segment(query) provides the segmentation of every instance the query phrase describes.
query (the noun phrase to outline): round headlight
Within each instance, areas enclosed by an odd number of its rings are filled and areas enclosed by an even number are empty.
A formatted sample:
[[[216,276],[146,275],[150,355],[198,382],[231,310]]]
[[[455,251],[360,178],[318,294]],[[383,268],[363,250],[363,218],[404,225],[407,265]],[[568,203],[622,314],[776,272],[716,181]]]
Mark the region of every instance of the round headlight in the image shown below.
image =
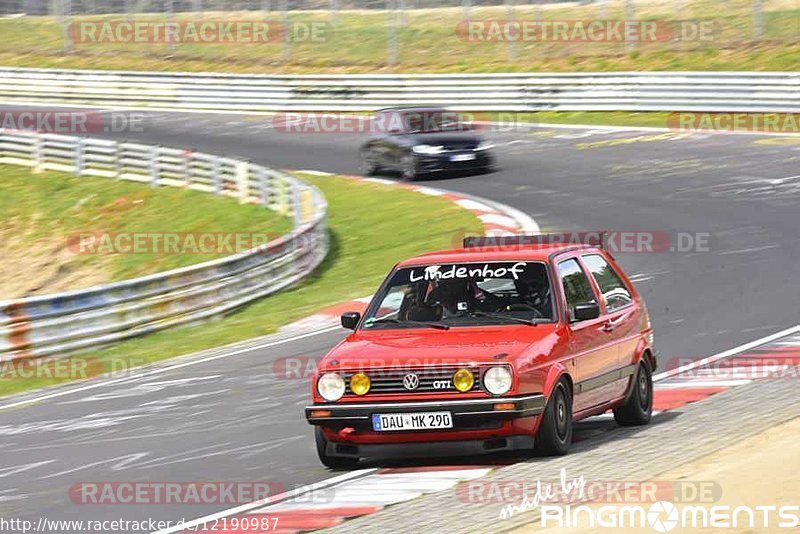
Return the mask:
[[[483,377],[483,385],[486,390],[493,395],[502,395],[510,390],[512,383],[512,376],[508,367],[502,366],[498,366],[496,367],[492,367],[486,371]]]
[[[319,378],[317,384],[317,390],[322,397],[327,401],[332,402],[338,400],[344,395],[345,389],[345,383],[341,376],[335,373],[326,373]]]
[[[355,373],[350,379],[350,387],[351,391],[357,395],[364,395],[369,391],[371,386],[371,382],[369,378],[366,374],[362,373]]]
[[[470,390],[474,385],[474,376],[469,370],[465,369],[460,369],[454,373],[453,378],[453,383],[456,389],[461,392],[466,392]]]

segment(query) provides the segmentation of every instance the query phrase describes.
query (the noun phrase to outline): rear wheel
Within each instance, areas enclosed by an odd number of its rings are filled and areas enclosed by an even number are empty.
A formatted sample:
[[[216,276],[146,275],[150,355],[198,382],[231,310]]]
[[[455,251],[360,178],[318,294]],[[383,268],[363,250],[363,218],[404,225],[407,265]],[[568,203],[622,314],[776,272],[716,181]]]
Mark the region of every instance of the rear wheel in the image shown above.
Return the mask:
[[[567,454],[571,444],[573,431],[572,408],[572,398],[568,381],[562,377],[555,386],[550,396],[537,433],[535,437],[535,446],[538,453],[549,456],[559,456]]]
[[[359,460],[358,458],[329,456],[326,451],[328,442],[323,433],[321,428],[315,426],[315,439],[318,456],[322,464],[331,469],[345,469],[357,467],[356,466]]]
[[[375,155],[370,149],[366,148],[361,150],[360,159],[360,172],[365,176],[371,176],[377,174],[380,169]]]
[[[644,358],[640,363],[632,385],[632,389],[628,397],[623,404],[613,410],[615,420],[621,426],[638,426],[647,424],[651,421],[653,400],[653,388],[652,375],[648,364]]]

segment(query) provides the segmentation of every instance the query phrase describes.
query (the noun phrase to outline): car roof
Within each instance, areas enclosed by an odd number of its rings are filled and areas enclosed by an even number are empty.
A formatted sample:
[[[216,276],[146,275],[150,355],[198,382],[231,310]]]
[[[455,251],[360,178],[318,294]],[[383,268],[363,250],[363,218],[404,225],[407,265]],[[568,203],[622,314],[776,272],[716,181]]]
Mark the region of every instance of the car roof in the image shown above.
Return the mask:
[[[553,254],[574,249],[584,249],[588,251],[598,251],[598,247],[569,243],[550,243],[546,244],[534,244],[522,246],[509,246],[505,247],[497,246],[466,248],[438,251],[419,255],[405,260],[399,263],[398,267],[416,266],[423,265],[447,263],[496,262],[521,261],[538,261],[547,262]]]

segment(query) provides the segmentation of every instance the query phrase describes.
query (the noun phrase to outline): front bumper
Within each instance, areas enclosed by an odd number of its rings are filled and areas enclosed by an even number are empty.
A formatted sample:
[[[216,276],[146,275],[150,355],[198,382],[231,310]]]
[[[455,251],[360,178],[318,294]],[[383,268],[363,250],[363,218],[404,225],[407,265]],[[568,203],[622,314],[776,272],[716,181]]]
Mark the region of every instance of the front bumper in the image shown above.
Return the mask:
[[[367,402],[349,403],[316,404],[305,408],[306,419],[311,424],[334,428],[344,426],[352,427],[357,430],[372,430],[371,421],[372,414],[408,413],[430,411],[450,411],[453,415],[454,429],[479,426],[483,423],[505,421],[518,418],[540,415],[545,410],[546,398],[542,395],[528,395],[515,397],[498,397],[482,399],[471,399],[411,402],[387,402],[371,403]],[[497,405],[507,405],[499,409]]]
[[[430,155],[415,155],[415,162],[418,172],[423,173],[464,170],[483,169],[491,168],[494,164],[494,157],[489,150],[472,152],[468,151]],[[463,155],[474,155],[474,159],[463,161],[452,161],[451,156],[464,156]]]

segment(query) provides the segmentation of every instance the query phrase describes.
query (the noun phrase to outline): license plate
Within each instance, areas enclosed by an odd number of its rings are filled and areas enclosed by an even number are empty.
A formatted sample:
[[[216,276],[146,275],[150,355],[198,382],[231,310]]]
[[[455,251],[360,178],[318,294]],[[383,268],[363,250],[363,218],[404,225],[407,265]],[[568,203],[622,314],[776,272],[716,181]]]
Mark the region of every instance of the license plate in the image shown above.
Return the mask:
[[[435,429],[444,429],[453,427],[451,412],[426,412],[424,413],[406,413],[384,414],[372,414],[373,429],[376,431],[401,431]]]
[[[476,157],[475,154],[457,154],[450,157],[450,161],[454,162],[458,162],[475,160]]]

